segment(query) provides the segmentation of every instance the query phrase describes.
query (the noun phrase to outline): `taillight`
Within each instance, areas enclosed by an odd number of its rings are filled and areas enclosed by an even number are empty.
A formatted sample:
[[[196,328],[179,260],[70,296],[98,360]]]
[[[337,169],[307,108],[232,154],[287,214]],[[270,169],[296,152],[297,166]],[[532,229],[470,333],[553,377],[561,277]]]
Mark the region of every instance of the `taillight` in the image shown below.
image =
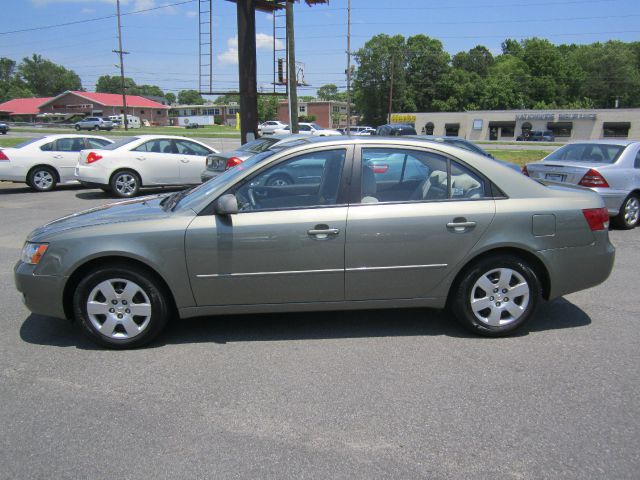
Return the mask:
[[[87,156],[86,162],[89,164],[93,163],[103,158],[102,156],[94,152],[89,152],[89,154]]]
[[[243,160],[237,157],[230,157],[227,162],[225,168],[226,169],[230,169],[242,163],[244,161]]]
[[[609,229],[609,216],[607,208],[603,207],[604,208],[584,209],[582,211],[584,216],[589,226],[592,231],[605,230]]]
[[[389,164],[377,164],[377,163],[372,165],[372,169],[374,173],[378,174],[382,174],[387,172],[389,168]]]
[[[527,168],[526,165],[521,168],[521,173],[524,175],[529,177],[530,176]]]
[[[591,168],[583,177],[580,181],[579,185],[587,187],[593,187],[608,188],[609,185],[603,176],[597,171]]]
[[[0,151],[0,161],[9,161],[9,159],[6,155],[1,149]]]

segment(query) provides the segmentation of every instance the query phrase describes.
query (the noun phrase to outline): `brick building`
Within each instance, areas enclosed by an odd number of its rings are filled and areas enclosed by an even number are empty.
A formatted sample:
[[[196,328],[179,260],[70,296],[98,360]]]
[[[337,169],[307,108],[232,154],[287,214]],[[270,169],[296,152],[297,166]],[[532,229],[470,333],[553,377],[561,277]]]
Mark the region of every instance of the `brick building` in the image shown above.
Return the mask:
[[[40,113],[38,106],[45,102],[51,100],[51,97],[45,97],[43,98],[25,98],[13,99],[0,104],[0,119],[4,120],[8,120],[16,122],[25,122],[34,123]]]
[[[347,102],[313,100],[308,102],[299,101],[298,106],[298,116],[315,116],[314,122],[324,128],[342,128],[347,126]],[[281,100],[278,105],[278,110],[277,119],[285,123],[289,124],[289,109],[287,100]]]

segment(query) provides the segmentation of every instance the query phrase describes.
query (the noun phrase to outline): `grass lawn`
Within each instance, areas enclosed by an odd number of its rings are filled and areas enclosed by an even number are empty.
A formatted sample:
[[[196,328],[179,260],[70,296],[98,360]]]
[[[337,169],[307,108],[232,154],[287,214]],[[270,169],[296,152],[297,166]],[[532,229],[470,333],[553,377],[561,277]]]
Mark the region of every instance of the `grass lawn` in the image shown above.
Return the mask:
[[[196,138],[240,138],[240,132],[233,127],[216,125],[214,126],[206,126],[196,129],[186,129],[183,127],[144,127],[127,131],[123,129],[115,129],[109,132],[102,130],[98,132],[91,131],[90,133],[106,136],[127,136],[144,134],[165,135],[177,135]],[[27,132],[44,133],[78,133],[72,128],[58,128],[14,127],[11,129],[15,132],[23,131]],[[84,129],[81,133],[88,133]]]
[[[500,141],[499,144],[502,145],[526,145],[533,146],[537,145],[542,146],[561,146],[565,143],[551,142],[533,142],[511,141],[512,142],[506,141]],[[473,142],[482,145],[487,145],[496,144],[496,141],[490,141],[482,140]]]
[[[492,154],[495,158],[513,163],[522,166],[527,163],[539,160],[543,158],[551,152],[543,150],[497,150],[487,149],[486,151]]]
[[[26,138],[10,137],[6,138],[0,138],[0,148],[3,147],[11,147],[29,139]]]

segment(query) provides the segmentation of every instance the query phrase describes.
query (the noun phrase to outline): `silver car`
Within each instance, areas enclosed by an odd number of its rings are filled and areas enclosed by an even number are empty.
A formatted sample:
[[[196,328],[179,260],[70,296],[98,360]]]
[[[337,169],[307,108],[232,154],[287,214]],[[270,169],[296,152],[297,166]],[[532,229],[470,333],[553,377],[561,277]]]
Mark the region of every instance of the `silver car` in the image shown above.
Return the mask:
[[[93,340],[109,348],[133,348],[151,341],[170,320],[207,315],[349,309],[419,307],[450,308],[456,318],[478,335],[505,336],[522,327],[533,316],[539,302],[597,285],[609,276],[614,260],[614,249],[609,241],[607,212],[601,198],[589,190],[545,186],[483,156],[451,146],[407,138],[408,137],[318,139],[275,152],[267,150],[206,183],[185,191],[120,202],[67,216],[36,229],[28,237],[15,270],[15,281],[27,307],[36,314],[73,318]],[[268,182],[273,174],[284,171],[306,178],[288,185]],[[387,168],[383,173],[377,164],[382,157]]]
[[[602,197],[612,219],[612,225],[622,229],[634,229],[640,220],[640,142],[624,140],[597,140],[571,143],[558,149],[540,161],[527,164],[522,172],[533,178],[577,185],[591,189]]]

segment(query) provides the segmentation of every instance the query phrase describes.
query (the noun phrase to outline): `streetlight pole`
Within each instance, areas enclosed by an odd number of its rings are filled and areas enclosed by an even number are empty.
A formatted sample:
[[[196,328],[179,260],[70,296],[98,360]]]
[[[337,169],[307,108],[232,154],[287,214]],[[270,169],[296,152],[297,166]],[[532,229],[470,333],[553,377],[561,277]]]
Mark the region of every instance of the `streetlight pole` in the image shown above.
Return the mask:
[[[347,135],[350,136],[351,134],[350,130],[351,124],[351,51],[350,47],[351,31],[351,0],[348,0],[347,14],[348,18],[347,31]]]
[[[130,53],[123,51],[122,46],[121,20],[120,9],[120,0],[117,0],[116,4],[117,8],[118,37],[119,43],[119,50],[113,50],[113,52],[118,54],[120,62],[119,62],[121,77],[122,100],[123,102],[123,119],[125,130],[128,130],[127,110],[126,95],[126,91],[124,70],[123,55]]]

